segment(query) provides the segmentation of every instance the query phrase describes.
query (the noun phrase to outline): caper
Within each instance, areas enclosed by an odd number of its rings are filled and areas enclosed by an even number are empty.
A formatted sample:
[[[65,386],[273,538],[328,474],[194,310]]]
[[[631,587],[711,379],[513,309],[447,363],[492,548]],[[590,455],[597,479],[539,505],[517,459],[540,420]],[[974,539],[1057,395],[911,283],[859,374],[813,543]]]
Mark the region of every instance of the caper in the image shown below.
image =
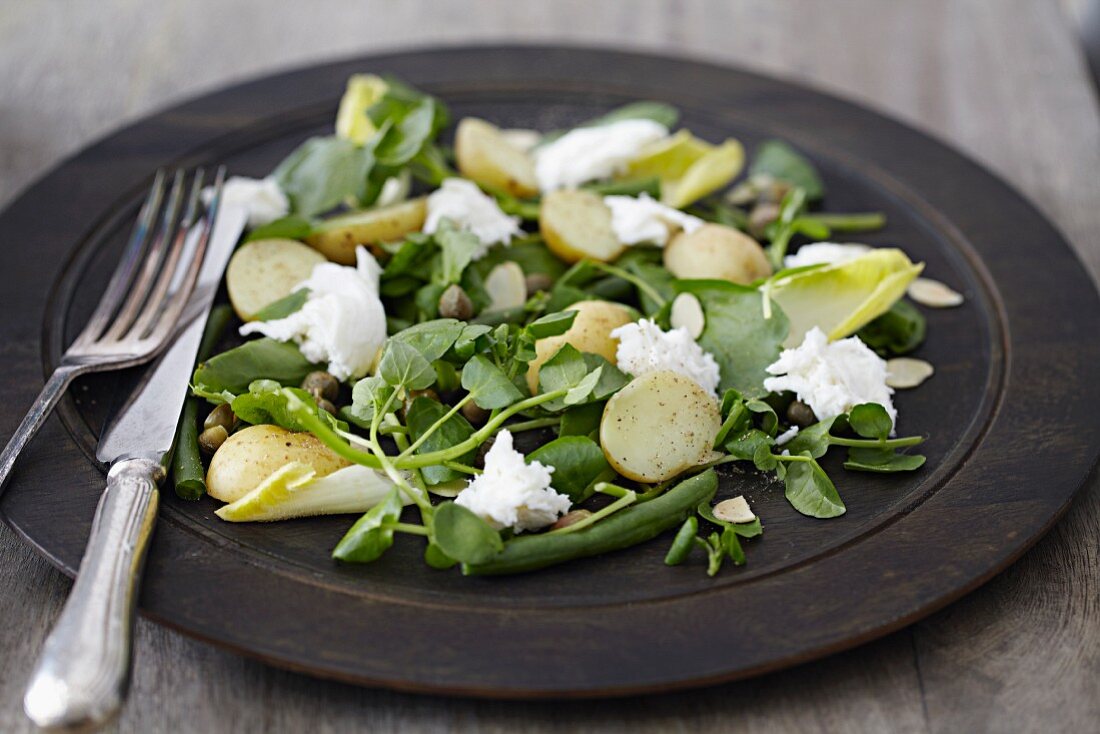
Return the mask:
[[[335,415],[337,410],[334,404],[330,401],[324,398],[316,399],[316,403],[319,408],[329,413],[330,414]]]
[[[748,226],[749,234],[759,240],[765,238],[767,227],[777,219],[780,212],[780,208],[778,204],[773,202],[760,202],[751,210],[748,220]]]
[[[474,401],[469,401],[462,406],[461,411],[462,415],[474,426],[481,426],[487,421],[490,415],[490,411],[480,407]]]
[[[465,321],[470,319],[473,315],[474,310],[472,301],[462,287],[456,284],[452,284],[441,294],[438,304],[439,315],[443,318],[451,318]]]
[[[553,284],[553,279],[548,275],[544,273],[532,273],[525,276],[525,280],[526,294],[528,298],[533,297],[537,292],[549,291]]]
[[[219,426],[223,427],[227,432],[233,428],[236,423],[236,417],[229,404],[223,403],[214,408],[208,415],[205,420],[203,425],[204,429],[210,429]]]
[[[301,388],[312,394],[317,399],[323,399],[329,401],[333,401],[337,398],[339,391],[339,381],[332,375],[325,371],[312,371],[303,380],[301,384]]]
[[[206,429],[198,436],[198,443],[201,450],[206,454],[211,455],[216,452],[227,439],[229,434],[224,425],[216,425]]]
[[[577,509],[567,513],[550,526],[550,530],[556,530],[574,525],[578,522],[591,516],[592,512],[586,509]]]
[[[817,418],[811,408],[806,404],[798,400],[791,402],[786,411],[786,417],[791,424],[804,428],[812,425],[817,422]]]

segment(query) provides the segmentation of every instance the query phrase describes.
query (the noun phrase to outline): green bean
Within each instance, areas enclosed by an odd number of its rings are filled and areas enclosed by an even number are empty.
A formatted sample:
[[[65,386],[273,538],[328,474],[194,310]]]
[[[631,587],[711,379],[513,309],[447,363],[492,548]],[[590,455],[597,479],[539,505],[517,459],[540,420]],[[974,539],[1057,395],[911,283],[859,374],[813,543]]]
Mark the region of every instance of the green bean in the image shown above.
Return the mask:
[[[205,472],[198,443],[198,413],[201,402],[198,398],[188,397],[185,401],[174,445],[171,463],[171,471],[175,492],[181,499],[196,500],[206,493]],[[202,362],[210,356],[229,322],[232,312],[228,305],[222,305],[214,308],[210,313],[198,351],[197,361]]]
[[[648,540],[681,523],[694,513],[697,505],[712,498],[717,488],[717,476],[713,470],[708,470],[681,482],[661,496],[643,504],[638,504],[623,510],[594,525],[573,533],[561,534],[553,533],[516,537],[506,542],[503,551],[488,561],[480,564],[462,564],[463,575],[494,575],[516,573],[534,570],[579,558],[601,554],[630,547]]]

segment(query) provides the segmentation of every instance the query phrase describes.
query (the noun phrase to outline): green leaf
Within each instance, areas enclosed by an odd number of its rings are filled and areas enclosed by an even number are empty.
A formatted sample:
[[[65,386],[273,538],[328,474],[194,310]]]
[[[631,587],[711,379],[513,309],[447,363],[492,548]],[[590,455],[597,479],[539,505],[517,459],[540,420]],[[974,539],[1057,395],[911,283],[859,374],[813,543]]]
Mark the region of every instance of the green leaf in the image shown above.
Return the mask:
[[[924,340],[926,332],[926,320],[919,310],[906,300],[902,299],[897,301],[885,312],[861,328],[856,334],[868,346],[884,357],[907,354],[917,348]]]
[[[313,232],[313,224],[311,220],[297,215],[288,215],[251,230],[243,239],[243,243],[267,239],[288,239],[303,240]]]
[[[278,382],[270,380],[258,380],[251,384],[248,391],[236,397],[231,403],[232,412],[243,421],[254,425],[271,424],[293,431],[303,431],[307,430],[288,406],[287,394],[292,394],[307,406],[308,410],[334,428],[347,429],[347,425],[336,420],[332,415],[318,407],[313,397],[307,391],[294,387],[283,388]]]
[[[586,402],[593,392],[596,387],[602,373],[602,367],[597,367],[594,371],[590,372],[580,381],[567,392],[562,402],[567,406],[573,406]]]
[[[682,564],[689,556],[696,544],[695,540],[698,528],[698,522],[695,516],[689,516],[678,531],[664,561],[666,565],[673,566]]]
[[[436,381],[436,374],[429,361],[425,359],[417,349],[404,341],[391,339],[387,344],[377,373],[391,386],[404,388],[408,390],[421,390],[429,387]]]
[[[811,162],[783,141],[774,139],[763,142],[756,150],[749,171],[750,178],[764,176],[784,182],[804,190],[809,199],[814,200],[820,199],[824,193],[824,186],[820,176]]]
[[[477,349],[477,341],[492,331],[493,327],[483,324],[466,324],[463,329],[460,335],[455,342],[454,349],[456,355],[459,359],[467,360],[474,354]]]
[[[435,100],[426,97],[410,105],[398,115],[394,109],[388,118],[391,124],[377,144],[375,155],[379,163],[385,166],[396,168],[406,165],[415,157],[434,136]]]
[[[875,403],[864,403],[853,407],[848,416],[849,425],[857,434],[865,438],[882,440],[886,440],[893,426],[891,419],[883,406]]]
[[[459,320],[447,318],[448,319],[437,319],[416,324],[393,335],[390,340],[403,342],[415,348],[426,361],[433,362],[443,357],[464,332],[466,325]]]
[[[889,473],[907,471],[913,471],[923,466],[926,460],[924,456],[898,453],[892,449],[866,448],[858,448],[854,447],[849,449],[848,457],[844,465],[847,470]]]
[[[592,389],[589,398],[595,401],[604,401],[629,383],[631,378],[599,354],[587,353],[581,353],[589,374],[599,372],[599,377]]]
[[[592,437],[598,433],[605,403],[601,402],[595,402],[569,408],[563,412],[559,429],[559,436],[585,436]]]
[[[777,359],[788,331],[788,321],[782,309],[772,307],[770,317],[765,317],[761,295],[757,290],[722,281],[700,280],[675,281],[676,291],[693,293],[699,299],[705,314],[705,328],[698,340],[701,347],[713,355],[720,368],[720,390],[735,389],[748,398],[765,396],[769,391],[763,387],[767,367]]]
[[[285,318],[301,309],[308,299],[310,293],[308,288],[301,288],[265,306],[256,313],[254,320],[259,321],[270,321]]]
[[[417,441],[435,424],[447,414],[449,408],[437,401],[427,397],[421,396],[414,399],[406,412],[406,421],[411,441]],[[450,448],[464,441],[474,434],[474,429],[461,414],[455,414],[426,438],[415,453],[422,454]],[[427,485],[431,486],[466,477],[464,475],[441,465],[432,465],[421,469],[421,474]],[[459,463],[472,464],[476,455],[476,449],[456,459]]]
[[[569,344],[564,344],[555,354],[539,368],[539,384],[542,394],[575,387],[588,373],[587,365],[582,355],[576,348]]]
[[[434,542],[429,542],[425,550],[424,559],[426,564],[432,568],[439,570],[445,570],[451,568],[459,562],[449,556]]]
[[[374,414],[380,410],[394,392],[394,388],[389,385],[377,374],[360,380],[354,385],[352,392],[352,404],[341,409],[341,417],[350,422],[362,428],[370,428]]]
[[[556,336],[563,334],[571,328],[577,314],[576,310],[566,310],[545,315],[530,323],[524,330],[536,340]]]
[[[470,267],[485,277],[495,266],[505,262],[517,262],[526,275],[537,274],[545,274],[555,281],[567,271],[566,265],[548,250],[541,238],[514,240],[510,246],[490,249],[488,253]]]
[[[445,286],[457,283],[461,280],[463,272],[472,260],[474,255],[482,246],[478,237],[471,232],[457,229],[449,220],[444,220],[440,228],[434,235],[442,253],[439,264],[432,274],[432,283]]]
[[[697,513],[707,521],[724,528],[730,529],[742,538],[751,538],[756,537],[762,534],[762,526],[759,517],[754,518],[751,522],[745,523],[733,523],[719,519],[714,515],[713,508],[708,500],[699,504],[697,508]]]
[[[573,504],[577,504],[591,495],[593,486],[600,481],[610,481],[615,475],[598,444],[590,438],[583,436],[563,436],[547,443],[526,456],[527,463],[537,462],[554,469],[551,479],[551,484],[556,491],[568,495]]]
[[[753,461],[761,450],[768,451],[774,444],[774,439],[766,433],[756,428],[751,428],[741,434],[728,439],[724,445],[725,450],[735,459]]]
[[[764,432],[773,438],[777,434],[778,424],[778,417],[772,406],[761,400],[753,399],[745,401],[745,407],[752,413],[762,416],[761,421],[761,427]]]
[[[807,516],[824,519],[840,516],[846,512],[845,506],[832,482],[815,460],[807,462],[791,462],[787,465],[785,497],[797,511]]]
[[[224,391],[235,393],[244,392],[253,381],[261,379],[274,380],[282,384],[298,385],[309,372],[316,370],[317,366],[307,360],[293,343],[276,341],[267,337],[246,342],[235,348],[226,351],[199,364],[193,375],[193,384],[204,391],[214,393]]]
[[[727,527],[722,532],[720,538],[720,543],[722,548],[735,565],[744,565],[746,559],[744,551],[740,543],[738,533],[731,528]]]
[[[462,387],[472,394],[474,402],[481,408],[489,410],[506,407],[523,398],[523,394],[508,378],[502,371],[484,356],[476,355],[469,360],[462,370]]]
[[[334,558],[348,562],[366,563],[375,560],[393,545],[393,533],[392,524],[397,522],[403,509],[398,488],[394,487],[379,504],[363,515],[347,532],[337,545],[332,554]]]
[[[830,446],[829,435],[836,418],[834,417],[814,424],[801,430],[794,438],[783,447],[793,455],[808,453],[814,459],[820,458],[826,454]]]
[[[583,123],[577,127],[590,127],[607,125],[625,120],[638,119],[646,119],[651,120],[671,129],[679,119],[679,111],[674,107],[665,103],[654,101],[638,101],[620,107]]]
[[[331,210],[349,200],[360,202],[365,195],[368,177],[375,163],[375,157],[370,147],[360,146],[349,140],[332,136],[309,138],[274,170],[273,175],[291,202],[294,214],[302,218],[308,218]]]
[[[771,452],[771,444],[762,441],[757,444],[752,457],[752,461],[757,469],[763,471],[770,471],[775,469],[778,463],[778,459]]]
[[[433,518],[433,537],[440,550],[447,556],[460,562],[474,564],[487,562],[504,549],[503,542],[498,531],[494,530],[489,524],[468,509],[453,502],[445,502],[436,508]]]

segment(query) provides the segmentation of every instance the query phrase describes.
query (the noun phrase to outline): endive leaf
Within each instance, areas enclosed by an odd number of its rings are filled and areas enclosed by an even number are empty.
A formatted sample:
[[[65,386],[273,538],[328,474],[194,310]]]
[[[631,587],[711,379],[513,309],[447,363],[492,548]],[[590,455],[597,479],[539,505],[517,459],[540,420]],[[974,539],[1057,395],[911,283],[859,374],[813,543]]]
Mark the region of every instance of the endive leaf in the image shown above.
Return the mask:
[[[837,264],[780,273],[762,286],[765,296],[778,303],[790,321],[790,330],[784,346],[795,347],[801,343],[806,332],[816,326],[826,333],[830,341],[850,335],[886,311],[903,296],[908,285],[923,269],[923,263],[912,263],[902,250],[890,248],[879,248],[857,258]]]
[[[385,95],[389,87],[385,80],[373,74],[353,74],[348,78],[345,92],[340,102],[336,119],[335,128],[337,137],[344,138],[361,145],[367,142],[378,130],[368,115],[367,110]]]
[[[657,177],[661,183],[661,200],[663,204],[678,208],[686,207],[701,198],[725,186],[737,176],[744,164],[744,151],[738,140],[728,139],[718,147],[696,137],[686,130],[681,130],[671,137],[648,146],[629,166],[628,175],[632,177]]]

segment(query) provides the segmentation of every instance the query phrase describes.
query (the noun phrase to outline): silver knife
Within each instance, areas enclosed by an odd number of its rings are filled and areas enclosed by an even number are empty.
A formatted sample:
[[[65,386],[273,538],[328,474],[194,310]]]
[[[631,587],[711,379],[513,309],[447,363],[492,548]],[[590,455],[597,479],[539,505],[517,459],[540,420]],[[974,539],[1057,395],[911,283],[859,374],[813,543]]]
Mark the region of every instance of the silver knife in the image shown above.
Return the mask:
[[[158,483],[164,479],[178,422],[207,318],[227,262],[245,226],[248,211],[223,200],[217,215],[200,274],[185,311],[178,336],[126,402],[101,437],[96,457],[110,466],[106,488],[98,505],[78,577],[53,631],[48,638],[24,699],[25,712],[37,725],[48,728],[82,728],[99,726],[113,717],[123,702],[129,681],[133,613],[144,556],[153,530],[158,504]]]

